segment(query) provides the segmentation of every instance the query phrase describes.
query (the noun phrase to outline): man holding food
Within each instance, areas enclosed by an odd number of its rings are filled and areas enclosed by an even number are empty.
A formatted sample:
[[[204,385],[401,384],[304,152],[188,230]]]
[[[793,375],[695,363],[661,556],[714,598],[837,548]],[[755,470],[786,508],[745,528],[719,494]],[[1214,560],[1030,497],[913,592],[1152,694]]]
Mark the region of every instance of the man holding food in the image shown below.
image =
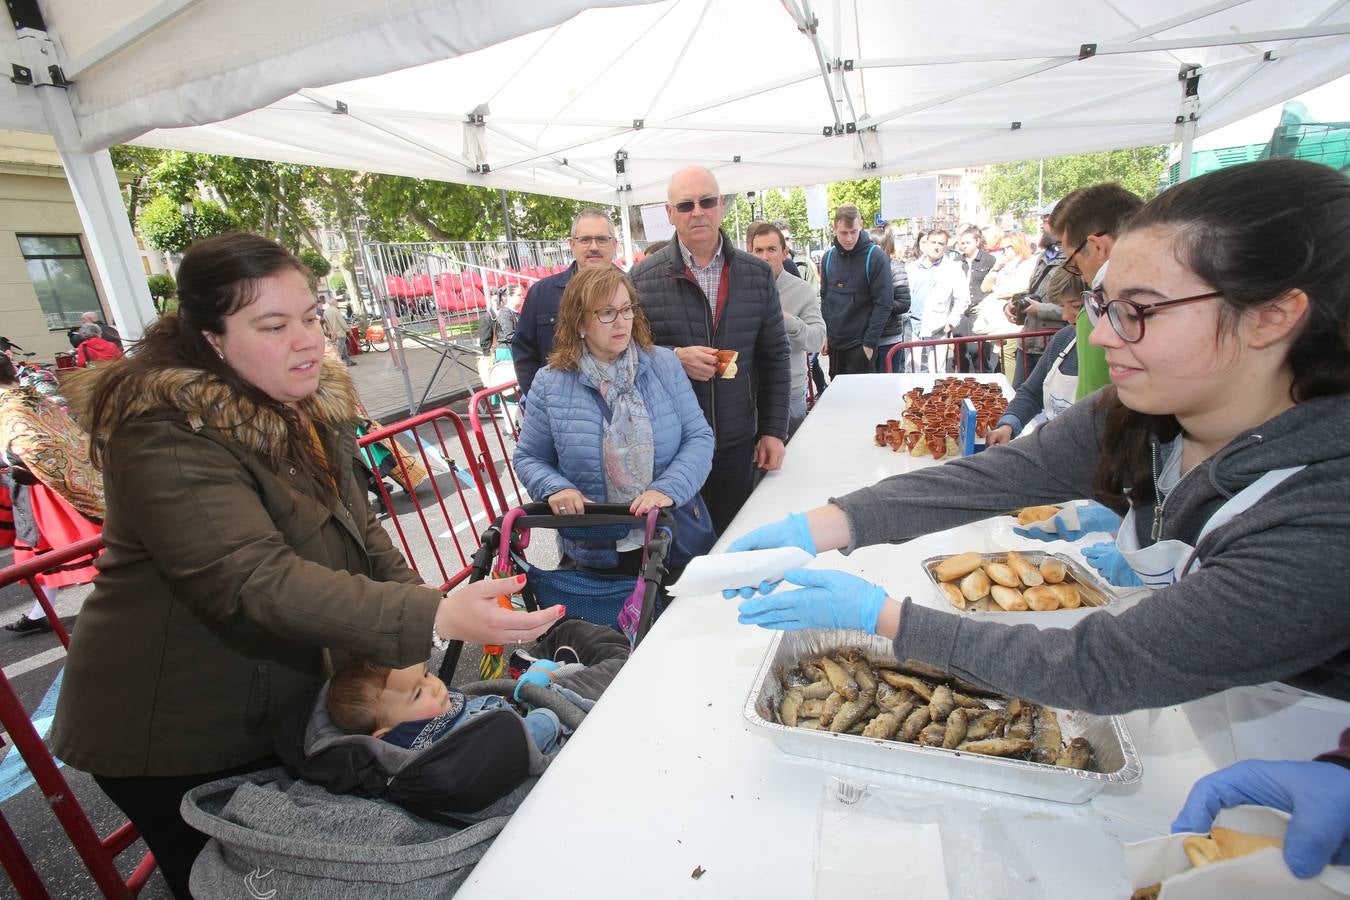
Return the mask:
[[[691,165],[676,172],[669,182],[666,209],[677,239],[639,263],[632,272],[656,344],[674,349],[715,434],[716,446],[711,472],[701,492],[719,533],[728,526],[753,489],[755,466],[770,472],[782,466],[788,427],[788,397],[791,378],[788,344],[780,300],[771,269],[764,262],[735,248],[720,227],[725,208],[716,180],[708,169]]]

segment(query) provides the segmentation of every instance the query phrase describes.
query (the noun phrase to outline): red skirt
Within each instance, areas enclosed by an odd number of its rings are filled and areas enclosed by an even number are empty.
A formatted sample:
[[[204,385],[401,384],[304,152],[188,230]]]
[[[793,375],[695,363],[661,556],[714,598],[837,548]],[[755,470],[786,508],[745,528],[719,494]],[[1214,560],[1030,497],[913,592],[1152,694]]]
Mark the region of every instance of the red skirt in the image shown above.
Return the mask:
[[[13,546],[15,539],[14,525],[11,496],[5,484],[0,483],[0,548]]]
[[[39,535],[38,546],[29,546],[16,537],[14,544],[14,563],[22,563],[55,549],[101,534],[101,526],[83,515],[58,494],[39,482],[30,487],[29,494],[34,518]],[[81,559],[64,564],[48,572],[37,574],[36,581],[45,588],[51,588],[90,583],[97,573],[92,559]]]

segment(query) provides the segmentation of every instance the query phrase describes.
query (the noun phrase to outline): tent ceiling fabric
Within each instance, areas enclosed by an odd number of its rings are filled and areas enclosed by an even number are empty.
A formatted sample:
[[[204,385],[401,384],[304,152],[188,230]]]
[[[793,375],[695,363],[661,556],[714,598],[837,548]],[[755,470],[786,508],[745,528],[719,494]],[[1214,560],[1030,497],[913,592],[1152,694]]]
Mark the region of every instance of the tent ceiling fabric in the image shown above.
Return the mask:
[[[954,20],[947,9],[874,0],[843,0],[814,7],[805,0],[666,0],[647,4],[539,2],[390,2],[376,9],[364,0],[276,3],[229,0],[41,0],[66,62],[94,64],[76,74],[76,110],[87,145],[126,141],[148,145],[408,175],[613,203],[622,185],[633,204],[663,199],[666,179],[680,165],[699,162],[713,169],[727,192],[1170,142],[1182,104],[1181,67],[1200,65],[1198,132],[1211,130],[1350,72],[1350,3],[1345,0],[1233,0],[1203,3],[1180,0],[1080,0],[1047,16],[1042,4],[1008,0],[993,13]],[[135,21],[160,23],[150,34],[108,54],[116,29]],[[627,153],[623,175],[615,171],[618,152]]]

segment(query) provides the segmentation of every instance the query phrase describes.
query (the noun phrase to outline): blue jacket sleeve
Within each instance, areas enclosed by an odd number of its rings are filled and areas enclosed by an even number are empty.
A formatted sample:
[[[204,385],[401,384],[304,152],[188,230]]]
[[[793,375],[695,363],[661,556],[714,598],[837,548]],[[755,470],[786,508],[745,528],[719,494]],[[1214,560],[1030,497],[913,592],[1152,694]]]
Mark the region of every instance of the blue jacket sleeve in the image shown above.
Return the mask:
[[[559,462],[552,420],[556,385],[555,374],[551,369],[536,381],[513,457],[513,467],[532,499],[542,501],[560,490],[576,487],[558,471]]]
[[[511,343],[512,360],[519,388],[522,394],[528,393],[535,377],[542,365],[537,341],[535,308],[527,300],[521,310]]]
[[[1018,436],[1024,427],[1037,415],[1043,411],[1044,405],[1043,390],[1045,379],[1059,355],[1075,334],[1075,327],[1067,326],[1053,336],[1037,364],[1016,393],[1004,414],[998,421],[999,426],[1007,424],[1012,427],[1014,437]]]
[[[681,434],[679,450],[664,471],[656,476],[648,488],[666,493],[679,506],[691,500],[703,485],[710,471],[714,449],[714,437],[688,379],[674,354],[663,349],[655,353],[661,383],[673,396]]]
[[[868,251],[870,258],[865,257],[864,263],[872,306],[863,339],[863,346],[874,350],[880,342],[884,327],[895,306],[895,288],[888,256],[877,246]]]

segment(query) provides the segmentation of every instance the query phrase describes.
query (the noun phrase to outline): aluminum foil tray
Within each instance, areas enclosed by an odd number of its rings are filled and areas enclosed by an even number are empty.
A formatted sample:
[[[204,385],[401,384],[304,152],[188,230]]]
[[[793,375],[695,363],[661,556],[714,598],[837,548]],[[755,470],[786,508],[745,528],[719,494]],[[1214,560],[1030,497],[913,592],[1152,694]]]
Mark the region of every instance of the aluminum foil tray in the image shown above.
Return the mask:
[[[805,630],[775,634],[742,711],[752,731],[774,742],[783,752],[800,756],[1041,799],[1072,803],[1085,802],[1109,785],[1123,785],[1137,781],[1143,773],[1139,757],[1121,718],[1055,709],[1065,742],[1081,735],[1092,745],[1097,771],[1085,771],[1020,760],[995,757],[900,742],[784,726],[775,722],[774,709],[779,705],[784,689],[779,675],[795,666],[800,659],[847,647],[859,647],[872,661],[895,663],[891,641],[862,632]]]
[[[1115,599],[1114,594],[1102,586],[1102,582],[1076,560],[1068,555],[1034,550],[1017,550],[1033,565],[1038,566],[1047,558],[1058,560],[1066,565],[1069,571],[1069,579],[1079,590],[1085,608],[1097,608],[1111,605]],[[934,572],[937,565],[957,554],[945,554],[924,559],[922,567],[941,603],[942,608],[960,613],[1026,616],[1030,614],[1038,616],[1053,616],[1060,613],[1068,613],[1074,610],[1054,610],[1042,612],[1028,611],[1009,613],[988,597],[969,605],[964,611],[953,606],[939,586],[940,582]],[[984,563],[1004,563],[1007,559],[1007,552],[980,553]]]

